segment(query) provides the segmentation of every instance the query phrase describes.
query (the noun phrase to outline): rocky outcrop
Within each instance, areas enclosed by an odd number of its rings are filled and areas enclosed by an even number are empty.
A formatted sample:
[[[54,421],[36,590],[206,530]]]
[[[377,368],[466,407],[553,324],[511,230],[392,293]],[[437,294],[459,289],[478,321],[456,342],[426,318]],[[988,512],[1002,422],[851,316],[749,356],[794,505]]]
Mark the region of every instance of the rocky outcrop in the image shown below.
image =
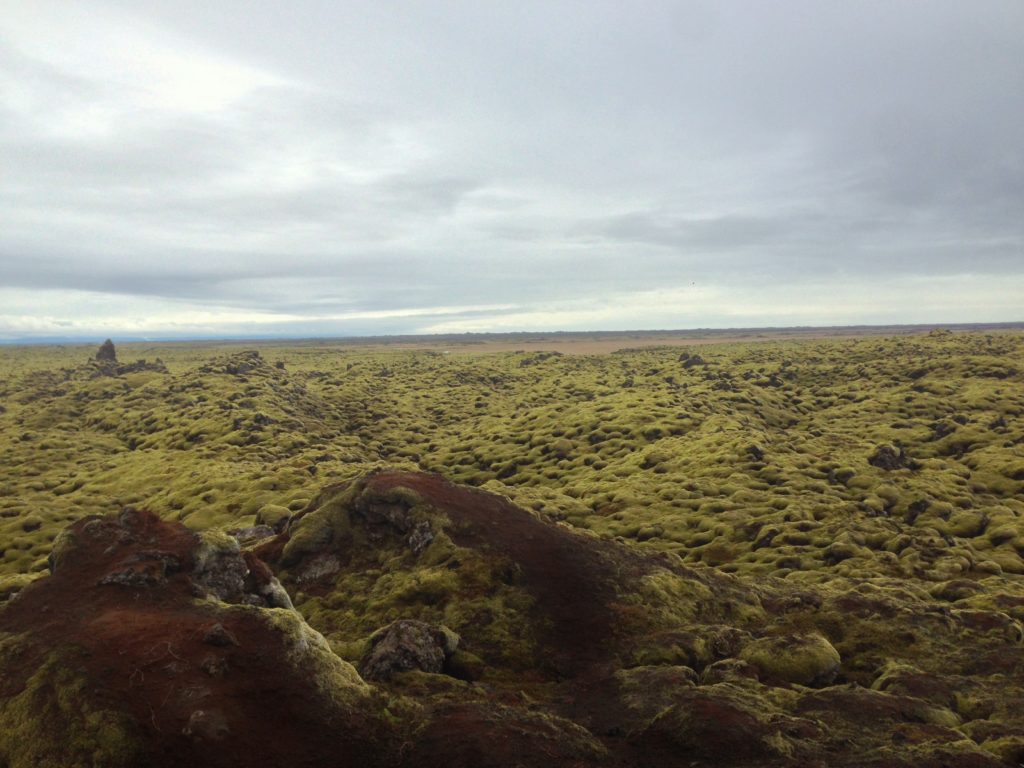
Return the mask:
[[[119,363],[115,346],[111,340],[107,338],[98,349],[93,358],[85,368],[90,378],[114,377],[143,372],[168,373],[167,368],[161,360],[150,362],[144,359],[139,359],[132,363]]]
[[[117,359],[115,347],[111,339],[107,338],[100,346],[95,355],[95,361],[102,362],[116,363]]]
[[[889,445],[880,445],[868,459],[868,463],[875,467],[887,471],[892,471],[900,469],[919,469],[919,464],[908,456],[903,447],[896,447]]]
[[[334,654],[326,640],[291,609],[264,607],[288,601],[267,568],[228,540],[197,536],[179,524],[166,524],[150,513],[130,509],[118,514],[82,519],[57,538],[50,561],[52,573],[24,588],[0,613],[0,763],[14,767],[42,765],[79,766],[193,765],[230,766],[309,764],[352,767],[389,764],[388,745],[381,741],[375,694],[352,667]]]
[[[242,552],[237,538],[214,532],[207,532],[200,535],[200,542],[193,554],[195,564],[192,573],[193,585],[200,593],[228,603],[238,603],[263,607],[292,609],[292,603],[286,591],[265,565],[249,552]]]

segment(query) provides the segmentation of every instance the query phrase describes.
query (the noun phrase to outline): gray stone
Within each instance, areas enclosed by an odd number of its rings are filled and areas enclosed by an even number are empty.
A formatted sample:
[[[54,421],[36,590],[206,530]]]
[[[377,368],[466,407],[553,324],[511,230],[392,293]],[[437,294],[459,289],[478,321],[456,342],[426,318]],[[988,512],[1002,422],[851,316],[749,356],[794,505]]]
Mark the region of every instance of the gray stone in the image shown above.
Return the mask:
[[[238,529],[234,529],[228,532],[231,536],[241,543],[250,543],[273,537],[278,532],[269,526],[265,525],[257,525],[255,526]]]
[[[366,680],[387,680],[396,672],[419,670],[434,673],[440,673],[449,657],[457,650],[460,640],[458,635],[445,627],[432,625],[418,620],[403,619],[394,622],[371,635],[369,646],[360,663],[359,672]]]
[[[424,551],[434,540],[434,534],[428,521],[421,521],[415,525],[408,538],[408,543],[414,554],[418,555]]]

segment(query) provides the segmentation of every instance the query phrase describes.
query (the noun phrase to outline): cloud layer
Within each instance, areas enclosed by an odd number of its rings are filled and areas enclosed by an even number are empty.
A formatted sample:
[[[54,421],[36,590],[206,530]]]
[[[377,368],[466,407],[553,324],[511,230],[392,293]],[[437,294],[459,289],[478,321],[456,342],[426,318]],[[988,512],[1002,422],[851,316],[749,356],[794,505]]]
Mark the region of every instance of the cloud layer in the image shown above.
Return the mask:
[[[114,335],[340,335],[364,333],[1020,320],[1019,297],[1024,295],[1024,113],[1024,6],[1015,0],[960,3],[765,4],[758,2],[434,4],[47,2],[0,2],[0,338]]]

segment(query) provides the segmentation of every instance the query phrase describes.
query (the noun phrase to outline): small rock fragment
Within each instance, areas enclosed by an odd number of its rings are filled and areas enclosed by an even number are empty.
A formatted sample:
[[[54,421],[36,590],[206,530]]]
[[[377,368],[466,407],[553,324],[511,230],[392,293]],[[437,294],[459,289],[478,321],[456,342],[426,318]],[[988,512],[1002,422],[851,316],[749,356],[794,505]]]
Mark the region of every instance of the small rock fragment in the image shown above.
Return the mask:
[[[219,622],[212,625],[204,634],[203,641],[206,644],[218,647],[238,646],[239,644],[235,636]]]
[[[414,554],[418,555],[424,551],[434,540],[434,534],[428,521],[421,521],[415,525],[409,536],[408,543]]]
[[[272,537],[278,532],[266,525],[257,525],[252,527],[233,529],[227,532],[241,544],[248,544]]]
[[[296,580],[302,583],[308,583],[315,582],[333,575],[339,572],[341,568],[341,560],[337,554],[330,552],[321,552],[314,556],[304,563],[296,575]]]
[[[221,658],[211,655],[204,658],[199,667],[211,677],[222,677],[227,673],[228,663],[226,659]]]

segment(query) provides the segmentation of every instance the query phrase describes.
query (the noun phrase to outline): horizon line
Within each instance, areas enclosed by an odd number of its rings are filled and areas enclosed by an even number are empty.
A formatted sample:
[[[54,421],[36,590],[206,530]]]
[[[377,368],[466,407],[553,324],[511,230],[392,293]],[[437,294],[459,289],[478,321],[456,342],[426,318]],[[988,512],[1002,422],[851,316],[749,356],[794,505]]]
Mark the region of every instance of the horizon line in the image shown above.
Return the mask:
[[[325,342],[345,342],[364,343],[387,340],[394,342],[410,341],[451,340],[483,337],[528,339],[555,335],[584,337],[591,336],[670,336],[684,334],[711,334],[771,332],[812,333],[818,331],[884,331],[888,329],[920,332],[932,330],[1007,330],[1024,329],[1024,320],[996,322],[958,322],[924,323],[803,325],[787,326],[741,326],[674,328],[642,328],[623,330],[564,330],[474,331],[436,334],[418,333],[390,334],[317,335],[189,336],[148,336],[125,334],[116,343],[126,344],[145,343],[224,343]],[[118,336],[100,335],[0,338],[0,346],[90,346]]]

